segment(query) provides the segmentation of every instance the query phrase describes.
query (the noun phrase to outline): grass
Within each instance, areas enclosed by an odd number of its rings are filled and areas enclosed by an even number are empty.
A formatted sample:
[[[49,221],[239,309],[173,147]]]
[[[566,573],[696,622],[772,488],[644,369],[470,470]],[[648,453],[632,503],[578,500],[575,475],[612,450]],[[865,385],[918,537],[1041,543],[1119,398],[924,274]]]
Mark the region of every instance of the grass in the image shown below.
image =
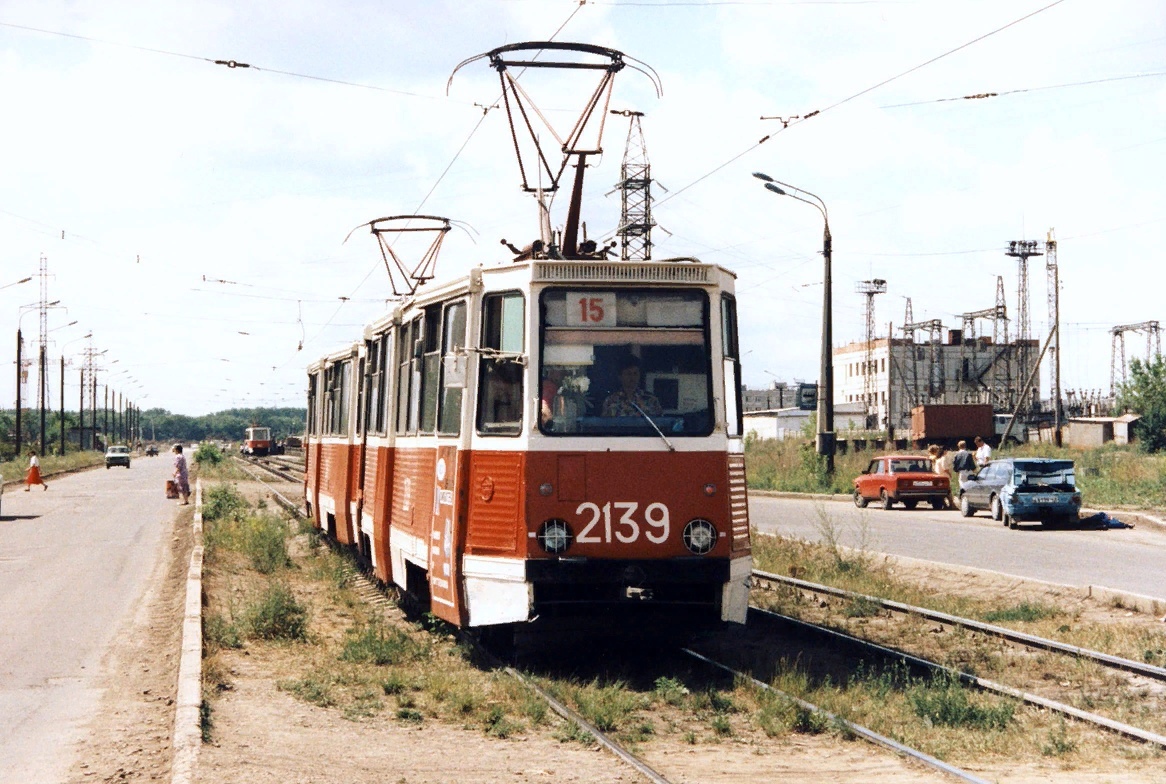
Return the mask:
[[[50,455],[40,456],[40,462],[42,475],[50,479],[55,474],[93,466],[104,465],[104,452],[86,451],[84,452],[70,452],[64,456]],[[22,456],[13,460],[0,463],[0,475],[4,482],[22,481],[27,473],[28,465],[28,456]]]

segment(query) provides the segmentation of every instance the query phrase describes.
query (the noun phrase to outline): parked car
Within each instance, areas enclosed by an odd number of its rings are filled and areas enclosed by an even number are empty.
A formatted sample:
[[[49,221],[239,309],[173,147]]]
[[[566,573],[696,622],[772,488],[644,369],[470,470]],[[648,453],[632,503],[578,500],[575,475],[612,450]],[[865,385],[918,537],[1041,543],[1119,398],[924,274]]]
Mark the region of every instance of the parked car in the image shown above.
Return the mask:
[[[936,510],[943,508],[950,492],[950,482],[947,476],[934,473],[931,458],[925,455],[892,455],[872,459],[869,465],[854,481],[854,504],[862,509],[871,501],[879,501],[884,509],[890,509],[895,502],[900,502],[908,509],[914,509],[920,501],[927,501]]]
[[[996,458],[977,473],[968,477],[960,488],[960,508],[963,516],[970,517],[979,509],[989,510],[993,520],[1000,521],[1014,530],[1020,522],[1037,521],[1043,524],[1065,524],[1078,522],[1083,497],[1075,482],[1075,468],[1072,460],[1047,458]]]
[[[130,467],[131,455],[129,446],[123,445],[112,445],[107,450],[105,454],[105,466],[107,469],[114,465],[124,465],[127,469]]]

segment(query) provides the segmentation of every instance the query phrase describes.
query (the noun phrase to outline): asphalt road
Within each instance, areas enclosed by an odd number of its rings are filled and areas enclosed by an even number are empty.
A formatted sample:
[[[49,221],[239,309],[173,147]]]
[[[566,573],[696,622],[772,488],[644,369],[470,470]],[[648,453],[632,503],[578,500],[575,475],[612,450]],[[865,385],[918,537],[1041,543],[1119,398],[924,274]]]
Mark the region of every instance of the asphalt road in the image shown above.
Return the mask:
[[[64,780],[74,758],[74,750],[102,697],[98,685],[103,660],[117,642],[119,631],[131,619],[162,560],[164,539],[175,513],[174,502],[164,499],[163,486],[172,469],[167,457],[135,458],[131,467],[100,468],[47,480],[50,489],[11,487],[4,492],[0,517],[0,784],[55,784]]]
[[[873,506],[860,510],[850,501],[817,501],[808,499],[767,497],[754,494],[750,498],[750,521],[759,530],[817,542],[832,535],[839,544],[889,554],[996,571],[1017,576],[1070,585],[1096,585],[1158,598],[1166,597],[1166,529],[1144,524],[1131,529],[1085,530],[1046,530],[1031,523],[1013,531],[996,522],[985,511],[964,519],[957,510],[934,511],[929,508],[883,510]]]

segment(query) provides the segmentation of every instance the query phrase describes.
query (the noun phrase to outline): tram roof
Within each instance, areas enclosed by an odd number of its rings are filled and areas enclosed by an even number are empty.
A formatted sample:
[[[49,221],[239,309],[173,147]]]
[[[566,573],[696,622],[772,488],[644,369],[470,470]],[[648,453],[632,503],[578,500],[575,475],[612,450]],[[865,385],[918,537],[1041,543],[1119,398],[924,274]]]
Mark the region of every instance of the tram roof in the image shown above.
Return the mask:
[[[476,267],[467,274],[419,292],[401,302],[365,327],[364,334],[366,339],[390,326],[406,309],[427,305],[482,286],[495,288],[490,284],[506,278],[505,286],[516,285],[523,288],[535,285],[560,284],[636,286],[655,285],[674,285],[708,287],[729,285],[737,276],[730,269],[689,257],[678,257],[651,261],[594,260],[565,260],[543,259]]]

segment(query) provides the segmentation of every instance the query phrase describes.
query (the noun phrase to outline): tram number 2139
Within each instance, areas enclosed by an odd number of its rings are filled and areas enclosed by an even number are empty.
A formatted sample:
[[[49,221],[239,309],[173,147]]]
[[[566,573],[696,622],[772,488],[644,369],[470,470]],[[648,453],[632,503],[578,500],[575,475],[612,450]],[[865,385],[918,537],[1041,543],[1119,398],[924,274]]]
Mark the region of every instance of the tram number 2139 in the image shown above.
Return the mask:
[[[669,510],[663,503],[651,503],[643,509],[642,518],[637,519],[638,502],[606,502],[602,507],[592,502],[584,502],[577,507],[576,514],[587,521],[577,538],[578,543],[610,543],[614,540],[626,544],[636,543],[642,533],[652,544],[662,544],[668,539],[670,525]]]

